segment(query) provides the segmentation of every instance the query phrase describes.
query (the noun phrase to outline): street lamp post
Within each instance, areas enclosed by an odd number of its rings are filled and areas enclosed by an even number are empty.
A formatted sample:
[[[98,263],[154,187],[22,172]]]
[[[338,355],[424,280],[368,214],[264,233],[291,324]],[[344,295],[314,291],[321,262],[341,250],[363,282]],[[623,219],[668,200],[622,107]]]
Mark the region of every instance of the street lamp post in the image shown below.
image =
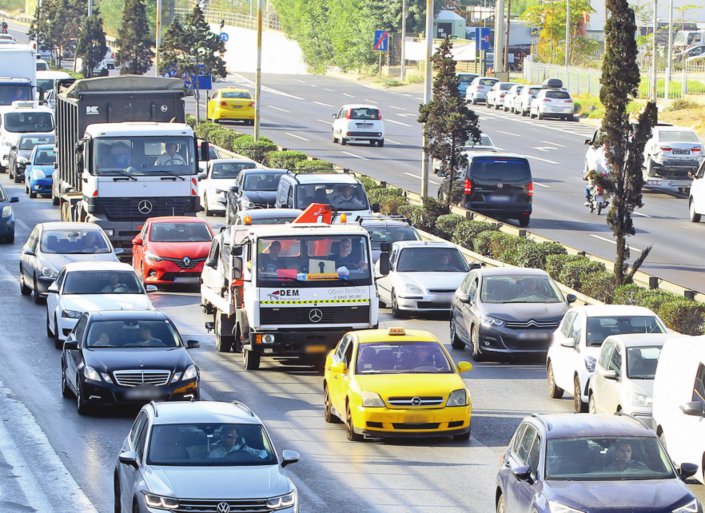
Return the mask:
[[[566,81],[565,88],[569,91],[570,77],[570,38],[571,34],[570,25],[570,0],[566,0],[566,25],[565,40],[566,38],[565,47],[565,69]]]
[[[160,65],[160,34],[161,20],[162,0],[156,0],[155,27],[156,34],[155,35],[155,77],[160,75],[159,69]]]
[[[255,142],[259,141],[260,114],[261,71],[262,51],[262,26],[263,4],[263,0],[258,0],[257,17],[257,50],[256,69],[255,92],[255,105],[254,138]]]
[[[669,0],[669,11],[668,34],[667,61],[667,65],[665,81],[665,88],[664,93],[666,101],[670,98],[670,87],[672,67],[672,56],[673,34],[673,0]]]
[[[652,45],[651,82],[652,80],[651,89],[651,99],[656,102],[657,98],[657,42],[656,35],[658,27],[657,14],[657,0],[654,0],[653,5],[653,24]]]
[[[402,0],[402,8],[401,31],[401,51],[400,74],[400,80],[404,82],[405,76],[405,49],[406,27],[406,20],[407,0]]]
[[[424,104],[428,104],[432,98],[432,68],[433,38],[433,22],[434,0],[426,0],[426,25],[425,29],[426,43],[425,75],[423,100]],[[428,197],[428,185],[429,177],[430,159],[426,149],[427,140],[425,127],[423,127],[422,134],[422,159],[421,182],[421,197]]]

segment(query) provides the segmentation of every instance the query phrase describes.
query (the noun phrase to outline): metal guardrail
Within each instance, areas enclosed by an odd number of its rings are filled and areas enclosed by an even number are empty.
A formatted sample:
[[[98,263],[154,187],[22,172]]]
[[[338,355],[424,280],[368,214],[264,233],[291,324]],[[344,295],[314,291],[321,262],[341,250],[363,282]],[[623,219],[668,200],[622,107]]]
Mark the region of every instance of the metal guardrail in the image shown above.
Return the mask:
[[[208,9],[204,11],[204,15],[207,22],[213,24],[220,24],[223,20],[227,26],[256,30],[257,28],[257,17],[241,14],[220,11],[212,9]],[[282,31],[281,25],[274,15],[264,14],[262,22],[262,26],[264,30]],[[183,18],[190,14],[191,10],[183,8],[174,8],[174,14]]]

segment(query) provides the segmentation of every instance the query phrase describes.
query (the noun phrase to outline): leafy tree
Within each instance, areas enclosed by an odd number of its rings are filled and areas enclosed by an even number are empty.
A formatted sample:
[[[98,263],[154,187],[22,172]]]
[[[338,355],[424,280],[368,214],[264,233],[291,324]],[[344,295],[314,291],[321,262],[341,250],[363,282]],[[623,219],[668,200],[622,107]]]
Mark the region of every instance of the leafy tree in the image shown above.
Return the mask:
[[[123,22],[119,30],[116,44],[119,49],[115,62],[120,66],[120,74],[144,74],[150,69],[154,55],[152,48],[154,43],[152,33],[148,28],[145,4],[142,0],[126,0],[123,15]]]
[[[464,98],[459,91],[459,82],[456,72],[456,64],[451,55],[452,42],[447,37],[433,55],[433,67],[436,74],[433,83],[433,97],[430,102],[419,107],[420,114],[418,121],[424,124],[423,128],[426,138],[426,150],[431,157],[441,161],[441,171],[449,174],[451,190],[447,196],[447,201],[449,205],[452,197],[452,184],[454,184],[454,172],[468,163],[467,157],[462,150],[469,139],[480,141],[480,132],[477,114],[468,108]]]
[[[103,21],[98,10],[94,8],[92,16],[85,17],[82,22],[79,33],[76,50],[76,56],[82,58],[82,72],[85,77],[89,78],[93,76],[93,71],[101,62],[104,59],[108,49],[106,41],[105,33],[103,29]]]
[[[55,49],[53,43],[49,37],[49,29],[51,22],[51,14],[56,11],[56,0],[44,0],[35,11],[34,16],[27,34],[31,40],[37,41],[37,49],[47,50],[52,53],[52,62]]]
[[[600,99],[605,108],[605,114],[602,124],[605,152],[610,173],[603,183],[606,189],[612,193],[612,204],[607,216],[607,221],[616,239],[617,251],[614,269],[616,285],[622,285],[631,281],[635,273],[649,254],[651,246],[647,247],[634,262],[631,267],[626,263],[630,256],[630,250],[626,243],[626,237],[635,234],[632,215],[635,208],[643,206],[642,197],[643,176],[642,172],[644,147],[657,120],[657,110],[654,102],[649,102],[641,114],[636,125],[630,123],[627,107],[628,103],[636,97],[640,81],[635,34],[636,28],[635,15],[627,0],[605,0],[608,16],[605,28],[606,50],[602,68]]]
[[[87,7],[85,0],[44,0],[36,10],[27,35],[37,42],[38,48],[48,50],[52,53],[52,62],[60,66],[64,47],[69,41],[77,38],[79,27],[79,21],[86,11]]]

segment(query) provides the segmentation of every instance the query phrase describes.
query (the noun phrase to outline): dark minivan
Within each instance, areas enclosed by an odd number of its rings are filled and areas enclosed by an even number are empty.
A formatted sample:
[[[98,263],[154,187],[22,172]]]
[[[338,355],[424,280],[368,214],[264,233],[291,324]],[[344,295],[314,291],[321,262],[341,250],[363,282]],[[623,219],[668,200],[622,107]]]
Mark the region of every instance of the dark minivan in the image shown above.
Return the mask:
[[[469,155],[467,168],[463,176],[463,192],[461,205],[470,210],[486,215],[502,219],[507,218],[518,219],[520,226],[525,227],[529,225],[534,191],[531,170],[527,158],[519,155],[494,153]]]

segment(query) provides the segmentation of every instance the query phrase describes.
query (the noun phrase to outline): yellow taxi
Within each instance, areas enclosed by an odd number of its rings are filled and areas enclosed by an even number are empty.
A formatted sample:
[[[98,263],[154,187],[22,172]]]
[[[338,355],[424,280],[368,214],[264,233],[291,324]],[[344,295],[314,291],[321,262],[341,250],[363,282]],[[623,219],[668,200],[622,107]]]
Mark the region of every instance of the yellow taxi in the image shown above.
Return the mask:
[[[246,124],[253,125],[255,116],[255,102],[250,92],[246,89],[234,88],[224,88],[216,91],[213,97],[209,100],[207,108],[207,118],[213,121],[244,121]]]
[[[446,435],[465,440],[470,437],[472,404],[470,392],[460,375],[473,367],[469,362],[460,362],[456,365],[440,341],[431,332],[399,328],[353,331],[344,335],[335,348],[326,358],[324,378],[325,421],[331,423],[342,421],[346,424],[348,440],[359,441],[364,437],[383,438],[442,436]]]

